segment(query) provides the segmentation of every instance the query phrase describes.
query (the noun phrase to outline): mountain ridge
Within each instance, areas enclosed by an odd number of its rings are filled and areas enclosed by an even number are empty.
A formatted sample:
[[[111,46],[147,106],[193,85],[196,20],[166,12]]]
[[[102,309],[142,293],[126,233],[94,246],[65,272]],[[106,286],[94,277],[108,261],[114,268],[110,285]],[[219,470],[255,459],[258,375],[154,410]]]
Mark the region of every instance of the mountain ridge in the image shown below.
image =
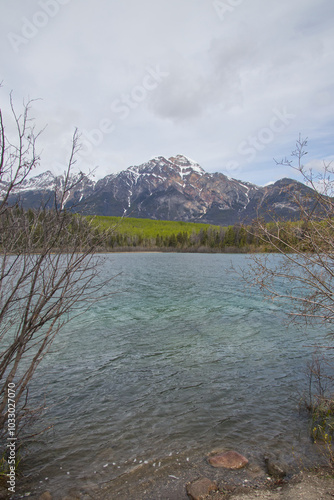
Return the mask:
[[[298,217],[298,205],[293,197],[296,193],[309,194],[312,190],[303,184],[292,179],[284,178],[266,186],[260,186],[247,182],[231,178],[220,172],[208,173],[195,161],[179,154],[168,158],[159,155],[140,165],[133,166],[114,174],[110,174],[94,182],[84,174],[78,183],[79,177],[73,176],[73,189],[70,190],[66,199],[65,208],[87,214],[94,215],[132,216],[142,218],[199,222],[222,225],[228,225],[238,223],[249,223],[259,215],[269,220],[274,212],[278,218],[294,220]],[[25,208],[36,208],[41,199],[46,199],[55,188],[64,182],[63,176],[55,176],[49,170],[32,178],[25,180],[19,191],[11,198],[18,197]]]

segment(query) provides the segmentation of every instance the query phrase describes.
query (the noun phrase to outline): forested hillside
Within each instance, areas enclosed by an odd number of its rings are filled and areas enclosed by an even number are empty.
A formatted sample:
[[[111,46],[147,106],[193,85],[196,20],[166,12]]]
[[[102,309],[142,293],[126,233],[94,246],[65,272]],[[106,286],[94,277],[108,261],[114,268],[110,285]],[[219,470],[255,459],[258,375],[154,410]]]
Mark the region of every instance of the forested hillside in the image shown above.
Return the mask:
[[[99,216],[92,218],[88,218],[97,231],[109,231],[106,239],[107,251],[166,251],[201,252],[252,252],[259,251],[264,252],[273,250],[267,244],[258,227],[237,225],[225,227],[204,224],[169,221],[162,221],[147,219],[108,217]],[[285,241],[282,245],[288,244],[292,239],[298,241],[302,233],[298,223],[288,223],[284,223],[284,229],[280,228],[282,238],[286,235]],[[275,231],[275,224],[267,224],[271,231]]]

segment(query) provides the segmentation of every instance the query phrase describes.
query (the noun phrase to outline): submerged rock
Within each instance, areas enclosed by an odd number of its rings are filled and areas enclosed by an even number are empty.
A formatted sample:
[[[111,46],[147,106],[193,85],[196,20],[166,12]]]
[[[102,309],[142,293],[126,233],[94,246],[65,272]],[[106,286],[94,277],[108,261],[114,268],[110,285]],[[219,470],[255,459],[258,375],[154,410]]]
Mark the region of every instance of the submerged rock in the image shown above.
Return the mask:
[[[284,478],[287,474],[286,467],[281,463],[277,460],[275,460],[267,456],[264,458],[267,471],[267,473],[271,476],[275,478],[280,479]]]
[[[242,455],[235,451],[230,450],[226,452],[215,455],[209,457],[208,462],[214,467],[221,467],[229,469],[239,469],[245,467],[249,463],[247,459]]]
[[[186,486],[188,496],[193,500],[203,500],[213,491],[217,491],[218,489],[217,484],[207,478],[201,478],[191,483]]]
[[[50,492],[48,491],[44,492],[44,493],[40,495],[38,500],[52,500],[52,496]]]

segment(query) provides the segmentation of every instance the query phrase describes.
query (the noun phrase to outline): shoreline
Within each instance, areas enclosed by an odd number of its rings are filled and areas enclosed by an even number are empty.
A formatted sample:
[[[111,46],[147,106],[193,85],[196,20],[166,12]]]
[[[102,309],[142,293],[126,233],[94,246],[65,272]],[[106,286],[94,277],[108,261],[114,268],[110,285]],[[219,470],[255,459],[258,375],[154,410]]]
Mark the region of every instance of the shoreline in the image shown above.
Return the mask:
[[[250,462],[244,468],[233,470],[212,467],[208,461],[210,455],[224,451],[221,447],[205,455],[201,454],[191,456],[190,452],[176,453],[161,460],[158,467],[158,459],[139,463],[129,462],[127,470],[112,478],[108,477],[107,469],[102,470],[95,475],[82,472],[69,483],[64,478],[61,483],[51,477],[46,481],[26,477],[24,481],[18,481],[16,494],[12,498],[28,497],[37,500],[114,500],[190,500],[209,499],[222,500],[230,499],[234,500],[273,499],[290,499],[318,500],[334,495],[334,483],[333,470],[328,467],[319,454],[319,461],[312,466],[305,466],[301,463],[299,468],[296,463],[288,465],[278,459],[276,455],[270,455],[271,467],[266,466],[263,453],[255,452],[246,455]],[[203,478],[215,485],[216,490],[203,496],[188,496],[187,489],[192,484]],[[0,489],[0,499],[11,498],[5,491]]]
[[[175,470],[175,464],[171,463],[165,465],[164,469],[156,473],[154,478],[144,470],[137,473],[131,482],[126,482],[123,477],[104,488],[101,496],[95,496],[99,500],[105,500],[117,498],[121,500],[200,500],[204,499],[227,500],[243,500],[285,498],[292,500],[302,499],[307,500],[318,500],[326,497],[327,493],[334,496],[334,479],[329,473],[330,469],[324,465],[309,469],[299,470],[295,469],[288,471],[286,476],[282,478],[273,475],[269,475],[268,470],[256,461],[251,459],[248,465],[244,468],[236,470],[216,469],[208,464],[206,456],[198,463],[194,462]],[[217,487],[216,491],[210,491],[204,488],[203,496],[193,496],[188,494],[190,486],[202,479],[206,479]]]
[[[217,485],[217,490],[209,492],[199,497],[187,495],[187,486],[209,476],[195,471],[179,471],[178,476],[170,474],[171,470],[165,470],[163,474],[152,479],[144,474],[139,474],[130,482],[124,478],[119,478],[104,485],[91,484],[85,487],[82,483],[82,479],[78,479],[77,485],[67,490],[54,492],[50,491],[44,484],[39,491],[32,491],[29,487],[29,483],[24,487],[17,488],[15,495],[9,495],[7,489],[0,488],[0,500],[29,497],[33,500],[89,500],[93,498],[97,500],[187,500],[213,500],[272,500],[276,499],[297,500],[319,500],[334,497],[334,478],[332,469],[325,466],[297,471],[288,477],[281,479],[267,476],[260,481],[256,467],[251,466],[241,471],[235,471],[234,480],[230,478],[226,480],[224,471],[215,474],[215,478],[211,481]]]

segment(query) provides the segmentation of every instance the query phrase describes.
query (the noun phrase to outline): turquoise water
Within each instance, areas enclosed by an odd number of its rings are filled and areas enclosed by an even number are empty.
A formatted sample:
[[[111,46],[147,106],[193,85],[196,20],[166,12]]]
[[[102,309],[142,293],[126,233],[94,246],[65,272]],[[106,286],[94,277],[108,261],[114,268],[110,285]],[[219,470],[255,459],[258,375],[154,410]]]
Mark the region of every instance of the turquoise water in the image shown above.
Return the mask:
[[[50,353],[39,368],[33,390],[39,394],[46,394],[47,411],[40,426],[53,424],[53,430],[36,439],[29,465],[32,480],[36,482],[48,480],[57,490],[63,482],[78,477],[93,479],[96,472],[103,481],[123,473],[127,464],[136,461],[160,460],[172,453],[206,453],[218,446],[232,447],[245,452],[252,450],[258,452],[274,451],[289,460],[293,457],[310,457],[312,452],[306,416],[298,411],[299,394],[307,388],[306,365],[313,350],[305,346],[323,341],[324,332],[285,326],[284,307],[264,300],[258,290],[245,289],[241,278],[231,270],[231,266],[248,268],[248,257],[241,255],[170,254],[147,254],[112,254],[105,257],[104,276],[119,274],[110,284],[113,295],[96,303],[88,312],[69,324],[57,338]]]

